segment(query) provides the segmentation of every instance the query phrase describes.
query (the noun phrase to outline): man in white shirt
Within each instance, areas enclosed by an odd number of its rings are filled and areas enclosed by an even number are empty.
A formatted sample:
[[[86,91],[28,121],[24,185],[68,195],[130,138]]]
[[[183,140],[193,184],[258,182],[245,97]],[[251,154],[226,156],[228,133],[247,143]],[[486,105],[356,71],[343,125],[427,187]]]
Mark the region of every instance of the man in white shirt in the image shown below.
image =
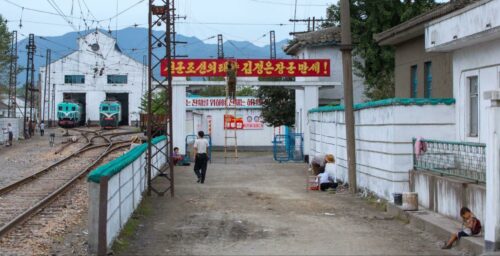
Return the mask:
[[[197,182],[203,184],[205,180],[206,170],[207,170],[208,156],[208,150],[209,144],[208,140],[204,138],[204,132],[199,130],[198,134],[198,138],[195,140],[194,145],[194,156],[195,160],[194,171],[198,179]]]

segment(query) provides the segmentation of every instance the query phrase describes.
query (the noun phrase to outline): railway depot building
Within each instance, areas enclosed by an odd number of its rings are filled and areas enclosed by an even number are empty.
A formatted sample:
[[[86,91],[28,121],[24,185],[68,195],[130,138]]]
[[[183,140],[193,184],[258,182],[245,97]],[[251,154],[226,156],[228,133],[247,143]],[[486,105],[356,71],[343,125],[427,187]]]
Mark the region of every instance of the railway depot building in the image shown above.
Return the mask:
[[[145,66],[123,53],[117,44],[116,39],[105,33],[97,30],[78,38],[77,44],[79,49],[51,63],[50,68],[51,75],[50,83],[46,86],[42,82],[41,89],[41,98],[45,98],[44,91],[52,97],[52,92],[55,92],[55,105],[65,100],[71,100],[81,103],[84,111],[81,120],[90,120],[92,124],[97,124],[99,120],[99,105],[103,100],[117,99],[122,105],[122,116],[120,125],[134,125],[139,119],[140,105],[143,92]],[[47,67],[40,67],[40,75],[45,73]],[[47,119],[47,112],[44,119]]]

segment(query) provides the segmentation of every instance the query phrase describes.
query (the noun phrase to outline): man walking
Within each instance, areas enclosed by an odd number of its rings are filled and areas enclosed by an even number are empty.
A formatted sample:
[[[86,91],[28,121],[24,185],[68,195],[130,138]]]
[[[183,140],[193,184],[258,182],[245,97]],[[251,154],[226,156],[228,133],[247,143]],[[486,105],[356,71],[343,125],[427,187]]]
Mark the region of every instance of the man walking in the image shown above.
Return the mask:
[[[12,123],[8,123],[7,129],[8,133],[8,145],[6,146],[12,146],[13,136],[13,132],[11,124]]]
[[[207,156],[209,142],[204,138],[204,132],[199,130],[198,134],[198,138],[195,140],[194,145],[194,156],[195,160],[194,171],[198,179],[197,182],[203,184],[205,180],[206,173],[208,160],[208,154]]]
[[[39,126],[40,130],[41,137],[42,136],[44,136],[44,133],[45,125],[43,120],[40,124],[40,128]]]

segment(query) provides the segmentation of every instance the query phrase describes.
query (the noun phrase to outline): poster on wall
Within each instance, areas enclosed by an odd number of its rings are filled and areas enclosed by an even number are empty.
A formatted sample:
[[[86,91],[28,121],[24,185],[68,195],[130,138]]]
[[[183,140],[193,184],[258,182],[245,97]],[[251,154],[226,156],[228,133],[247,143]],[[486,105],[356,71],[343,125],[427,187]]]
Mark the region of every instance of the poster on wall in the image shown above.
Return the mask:
[[[250,114],[246,114],[242,116],[226,115],[224,115],[224,129],[229,130],[257,130],[264,129],[263,118],[259,115],[255,115]]]

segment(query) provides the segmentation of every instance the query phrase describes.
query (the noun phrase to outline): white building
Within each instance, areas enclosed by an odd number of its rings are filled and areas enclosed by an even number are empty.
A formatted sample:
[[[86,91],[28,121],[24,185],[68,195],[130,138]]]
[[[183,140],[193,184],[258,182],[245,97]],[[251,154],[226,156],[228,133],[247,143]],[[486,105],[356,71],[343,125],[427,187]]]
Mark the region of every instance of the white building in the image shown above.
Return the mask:
[[[500,18],[500,0],[483,0],[479,1],[473,1],[466,7],[435,20],[427,24],[425,34],[426,38],[425,42],[426,50],[432,52],[452,52],[453,70],[453,93],[456,100],[456,128],[457,140],[471,142],[486,143],[486,172],[485,233],[485,251],[500,251],[500,154],[499,156],[500,146],[498,134],[500,130]]]
[[[84,120],[99,121],[99,105],[101,101],[114,98],[122,103],[122,125],[130,125],[139,119],[139,109],[144,86],[143,75],[146,70],[144,66],[122,52],[114,39],[107,34],[100,31],[94,31],[78,39],[78,50],[55,61],[50,64],[51,77],[50,75],[51,87],[45,90],[43,82],[41,88],[42,100],[44,97],[43,93],[48,90],[52,91],[55,86],[55,97],[56,105],[66,99],[73,99],[83,104],[85,109]],[[40,71],[43,77],[46,68],[41,66]],[[44,118],[47,119],[47,110]]]

